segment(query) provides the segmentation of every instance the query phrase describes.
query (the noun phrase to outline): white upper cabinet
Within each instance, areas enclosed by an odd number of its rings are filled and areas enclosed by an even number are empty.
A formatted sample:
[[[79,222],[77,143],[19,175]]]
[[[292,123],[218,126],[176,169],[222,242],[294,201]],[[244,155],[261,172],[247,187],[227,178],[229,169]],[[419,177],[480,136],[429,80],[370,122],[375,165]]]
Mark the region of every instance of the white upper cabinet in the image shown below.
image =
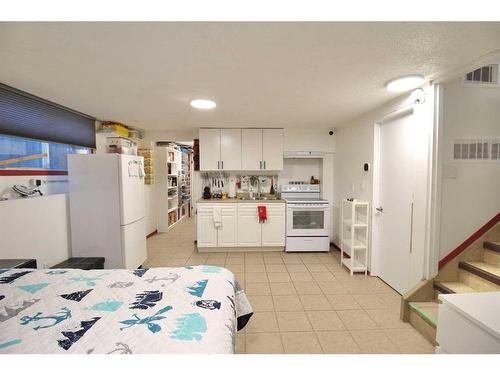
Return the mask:
[[[219,166],[221,170],[242,170],[242,134],[241,129],[220,129],[220,164]]]
[[[220,169],[221,132],[221,129],[200,129],[199,132],[200,156],[200,170],[205,171],[215,171]]]
[[[261,170],[263,165],[262,160],[262,136],[263,134],[262,129],[242,129],[242,170],[247,170],[251,171],[256,170]]]
[[[283,170],[283,152],[284,146],[283,133],[283,129],[263,129],[262,142],[262,154],[263,168],[261,169],[268,170]]]
[[[258,171],[262,170],[277,171],[283,169],[283,129],[200,129],[199,135],[200,143],[200,171],[215,171],[219,170],[236,171]]]

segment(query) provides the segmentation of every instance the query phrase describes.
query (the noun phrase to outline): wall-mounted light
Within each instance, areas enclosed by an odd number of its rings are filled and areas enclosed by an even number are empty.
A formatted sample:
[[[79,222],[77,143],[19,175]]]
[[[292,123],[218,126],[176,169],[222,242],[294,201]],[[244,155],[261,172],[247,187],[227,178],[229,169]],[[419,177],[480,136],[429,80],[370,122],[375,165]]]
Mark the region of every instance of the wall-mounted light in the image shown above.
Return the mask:
[[[216,107],[216,103],[214,101],[207,99],[195,99],[191,101],[190,104],[193,108],[202,109],[212,109]]]
[[[395,92],[403,92],[411,90],[416,88],[420,86],[425,82],[425,78],[421,75],[408,75],[392,80],[387,83],[386,87],[388,91]]]

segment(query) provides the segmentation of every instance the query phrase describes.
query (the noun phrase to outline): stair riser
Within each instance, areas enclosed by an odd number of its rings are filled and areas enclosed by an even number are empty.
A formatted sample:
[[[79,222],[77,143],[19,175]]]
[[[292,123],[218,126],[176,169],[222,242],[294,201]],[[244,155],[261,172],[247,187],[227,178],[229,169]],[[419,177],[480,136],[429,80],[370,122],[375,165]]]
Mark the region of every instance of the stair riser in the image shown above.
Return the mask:
[[[465,270],[459,269],[459,280],[465,284],[478,291],[483,292],[496,291],[500,291],[500,287],[495,284],[488,281],[484,279]]]
[[[500,254],[500,243],[498,242],[490,242],[486,241],[483,245],[485,249],[488,249],[492,251],[499,252]]]
[[[500,253],[488,250],[485,249],[484,252],[483,257],[483,261],[486,263],[494,265],[498,267],[500,267]]]
[[[416,312],[410,309],[410,313],[409,320],[410,324],[426,338],[432,345],[436,345],[436,328],[431,325],[425,320]]]

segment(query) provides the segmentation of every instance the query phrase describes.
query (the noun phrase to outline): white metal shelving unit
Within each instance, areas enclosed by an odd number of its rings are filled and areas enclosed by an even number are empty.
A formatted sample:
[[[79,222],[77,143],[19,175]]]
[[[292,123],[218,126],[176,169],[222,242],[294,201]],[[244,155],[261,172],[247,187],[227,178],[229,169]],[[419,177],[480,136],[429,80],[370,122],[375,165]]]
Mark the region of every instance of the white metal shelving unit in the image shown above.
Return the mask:
[[[370,207],[369,202],[363,201],[342,199],[341,215],[342,219],[341,228],[341,264],[347,267],[352,275],[356,272],[363,272],[367,275],[368,267],[369,243],[370,213]],[[344,252],[351,257],[344,257]]]

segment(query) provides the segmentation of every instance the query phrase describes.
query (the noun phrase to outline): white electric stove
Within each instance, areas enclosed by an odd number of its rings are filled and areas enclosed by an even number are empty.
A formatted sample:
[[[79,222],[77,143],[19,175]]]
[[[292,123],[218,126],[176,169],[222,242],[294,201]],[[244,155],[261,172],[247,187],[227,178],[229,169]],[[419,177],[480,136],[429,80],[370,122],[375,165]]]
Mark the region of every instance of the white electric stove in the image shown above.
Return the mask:
[[[330,203],[326,200],[321,198],[320,185],[294,182],[283,186],[281,190],[281,196],[286,202],[286,241],[285,252],[328,252],[330,247]]]

